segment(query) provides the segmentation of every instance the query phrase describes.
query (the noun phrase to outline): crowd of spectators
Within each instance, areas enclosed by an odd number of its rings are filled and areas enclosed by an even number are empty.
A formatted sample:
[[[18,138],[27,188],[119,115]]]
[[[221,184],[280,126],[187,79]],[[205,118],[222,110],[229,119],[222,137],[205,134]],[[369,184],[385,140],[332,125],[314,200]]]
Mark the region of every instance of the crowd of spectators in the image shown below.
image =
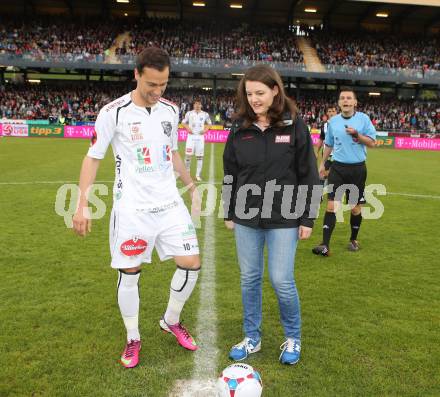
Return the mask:
[[[101,21],[97,24],[95,19],[74,20],[64,17],[42,17],[31,20],[27,19],[1,18],[0,23],[0,54],[20,56],[26,59],[37,60],[46,60],[48,55],[52,61],[93,61],[104,62],[109,49],[121,27],[114,23]]]
[[[166,97],[178,105],[180,110],[179,116],[182,120],[187,111],[192,110],[192,105],[195,99],[201,100],[203,110],[213,115],[219,115],[220,120],[225,121],[230,121],[235,111],[234,107],[235,103],[235,92],[232,90],[218,89],[214,99],[213,91],[195,87],[193,88],[168,88],[165,94]]]
[[[138,53],[146,44],[158,46],[165,49],[172,57],[181,58],[223,59],[245,61],[257,61],[303,63],[302,55],[296,44],[296,35],[284,26],[262,25],[252,25],[245,23],[228,23],[217,21],[198,22],[190,21],[178,21],[170,19],[149,19],[135,24],[130,31],[131,40],[126,47],[119,50],[118,54],[122,56],[128,55],[132,56]]]
[[[430,101],[423,100],[387,98],[382,98],[363,96],[359,96],[357,109],[369,115],[377,130],[382,131],[413,132],[440,133],[440,103],[439,99]],[[312,128],[320,128],[322,124],[326,110],[330,106],[336,106],[335,93],[330,94],[305,92],[303,96],[297,101],[300,112],[308,125]]]
[[[314,30],[310,36],[317,50],[318,55],[322,63],[326,65],[351,66],[356,66],[372,68],[401,69],[440,70],[440,37],[409,36],[405,37],[384,33],[360,32],[362,33],[318,31]]]
[[[232,66],[237,62],[246,65],[256,62],[284,62],[297,65],[303,65],[303,56],[297,45],[296,34],[283,25],[257,25],[240,22],[178,20],[167,18],[126,19],[122,20],[103,20],[97,24],[95,19],[75,19],[64,17],[40,17],[32,20],[2,17],[0,21],[0,54],[9,54],[35,60],[44,60],[48,55],[52,60],[77,61],[92,61],[105,62],[109,55],[110,48],[119,34],[129,32],[128,38],[114,54],[124,63],[131,62],[136,54],[147,45],[155,45],[165,49],[181,64],[195,60],[201,64],[210,64],[220,60],[228,60]],[[343,68],[368,68],[360,72],[366,73],[373,68],[382,68],[386,71],[405,71],[416,70],[422,73],[440,70],[440,39],[437,35],[432,37],[416,36],[403,37],[387,33],[357,32],[342,32],[303,28],[302,32],[309,36],[323,64],[327,65],[327,71],[337,71],[336,67]]]
[[[105,84],[69,84],[63,83],[58,85],[20,84],[16,85],[8,84],[4,86],[0,86],[0,118],[15,119],[49,119],[50,122],[57,123],[62,119],[67,118],[66,123],[72,124],[76,121],[94,121],[101,107],[107,103],[114,99],[114,94],[118,95],[113,85]]]
[[[129,82],[107,83],[78,83],[41,85],[25,84],[0,86],[0,118],[15,119],[47,119],[51,122],[56,123],[61,122],[69,124],[80,122],[94,121],[101,107],[107,103],[133,88],[134,84]],[[378,130],[391,131],[420,131],[430,133],[440,133],[440,101],[405,100],[374,98],[366,96],[360,96],[358,100],[358,109],[368,114]],[[235,91],[218,89],[214,95],[214,91],[200,88],[177,88],[169,87],[164,96],[179,105],[181,119],[188,110],[191,110],[194,99],[201,99],[204,110],[210,113],[213,119],[226,124],[230,123],[234,113],[235,99]],[[324,115],[328,106],[335,105],[335,94],[327,92],[302,91],[297,103],[302,116],[306,121],[310,128],[320,128],[322,124]],[[295,97],[296,92],[290,92],[291,97]]]

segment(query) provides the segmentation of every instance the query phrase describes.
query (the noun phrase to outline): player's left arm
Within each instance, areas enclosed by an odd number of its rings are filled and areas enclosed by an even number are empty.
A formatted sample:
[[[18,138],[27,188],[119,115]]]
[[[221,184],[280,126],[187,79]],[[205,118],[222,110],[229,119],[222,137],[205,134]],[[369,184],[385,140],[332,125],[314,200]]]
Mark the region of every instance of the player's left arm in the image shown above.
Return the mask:
[[[190,194],[191,200],[191,215],[194,220],[199,219],[201,211],[201,197],[199,192],[196,187],[196,186],[191,177],[184,164],[178,151],[173,151],[172,161],[174,170],[179,176],[182,181],[187,188]]]
[[[188,187],[191,192],[195,189],[195,185],[183,162],[179,153],[176,149],[172,154],[172,159],[173,167],[174,171],[178,174],[178,177],[183,181],[184,185]]]
[[[184,184],[189,189],[191,193],[195,190],[195,185],[191,177],[184,164],[178,151],[178,123],[179,119],[178,115],[174,117],[171,134],[171,140],[172,162],[174,171],[175,171]]]
[[[210,118],[208,114],[206,114],[207,116],[205,121],[203,133],[205,134],[210,128],[212,125],[211,119]]]

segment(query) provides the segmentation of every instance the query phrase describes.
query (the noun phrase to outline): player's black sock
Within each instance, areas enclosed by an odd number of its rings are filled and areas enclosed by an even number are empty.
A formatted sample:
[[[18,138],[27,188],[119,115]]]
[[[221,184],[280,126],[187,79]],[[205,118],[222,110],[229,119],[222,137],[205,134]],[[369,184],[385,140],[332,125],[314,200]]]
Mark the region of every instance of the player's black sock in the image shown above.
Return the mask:
[[[330,239],[336,223],[336,214],[333,212],[326,211],[324,218],[323,227],[323,244],[329,247]]]
[[[360,213],[357,215],[351,214],[350,222],[351,226],[351,235],[350,240],[357,240],[357,236],[359,231],[362,220],[362,214]]]

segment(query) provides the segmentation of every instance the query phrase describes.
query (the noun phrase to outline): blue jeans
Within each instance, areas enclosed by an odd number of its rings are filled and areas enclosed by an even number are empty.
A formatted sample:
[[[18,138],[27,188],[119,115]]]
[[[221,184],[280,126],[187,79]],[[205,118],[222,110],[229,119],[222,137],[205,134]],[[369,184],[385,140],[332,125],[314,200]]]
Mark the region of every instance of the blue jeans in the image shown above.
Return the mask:
[[[240,274],[242,297],[244,330],[245,336],[254,339],[259,339],[261,335],[262,309],[262,283],[264,267],[264,246],[266,242],[268,253],[268,266],[270,281],[276,293],[279,305],[281,320],[286,338],[301,339],[301,326],[300,303],[294,277],[294,263],[298,237],[298,228],[257,229],[235,224],[235,235],[237,252],[240,268]]]

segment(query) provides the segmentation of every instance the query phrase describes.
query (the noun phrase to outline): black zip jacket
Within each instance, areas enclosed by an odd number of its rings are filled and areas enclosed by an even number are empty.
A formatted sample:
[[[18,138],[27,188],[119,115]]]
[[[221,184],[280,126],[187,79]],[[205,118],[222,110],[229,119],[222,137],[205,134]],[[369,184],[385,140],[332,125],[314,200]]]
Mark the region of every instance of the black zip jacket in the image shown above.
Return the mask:
[[[224,172],[223,190],[224,220],[232,220],[236,223],[255,228],[282,228],[303,226],[312,227],[320,205],[322,190],[319,180],[316,159],[310,134],[307,127],[301,118],[292,121],[290,114],[286,114],[281,127],[271,126],[263,132],[255,124],[245,129],[240,121],[234,122],[225,147],[223,156]]]

